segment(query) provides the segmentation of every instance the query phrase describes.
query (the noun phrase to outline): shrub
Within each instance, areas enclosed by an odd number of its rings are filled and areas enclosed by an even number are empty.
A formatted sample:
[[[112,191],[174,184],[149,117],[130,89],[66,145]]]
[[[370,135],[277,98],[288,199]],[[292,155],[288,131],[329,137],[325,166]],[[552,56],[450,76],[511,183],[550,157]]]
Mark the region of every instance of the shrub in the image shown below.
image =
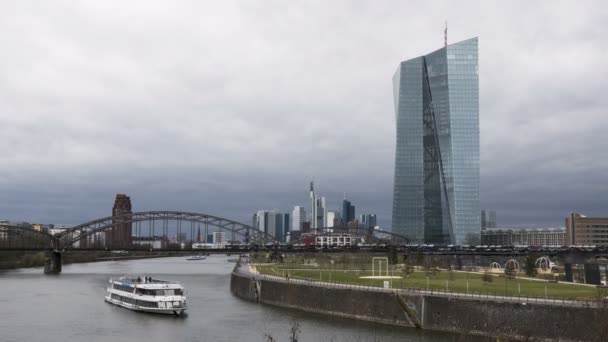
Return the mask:
[[[488,272],[484,272],[486,273],[482,274],[481,278],[484,283],[492,283],[494,277]]]

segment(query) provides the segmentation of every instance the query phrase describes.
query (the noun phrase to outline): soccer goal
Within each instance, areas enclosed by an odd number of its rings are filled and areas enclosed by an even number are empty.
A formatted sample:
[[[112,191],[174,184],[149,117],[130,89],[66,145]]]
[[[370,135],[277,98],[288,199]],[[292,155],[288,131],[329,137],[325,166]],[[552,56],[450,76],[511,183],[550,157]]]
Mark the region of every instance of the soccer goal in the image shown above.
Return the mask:
[[[375,276],[382,277],[387,277],[389,276],[388,263],[388,257],[373,257],[372,262],[372,276],[377,277]],[[383,269],[382,265],[384,264],[384,269],[385,273],[383,276]]]

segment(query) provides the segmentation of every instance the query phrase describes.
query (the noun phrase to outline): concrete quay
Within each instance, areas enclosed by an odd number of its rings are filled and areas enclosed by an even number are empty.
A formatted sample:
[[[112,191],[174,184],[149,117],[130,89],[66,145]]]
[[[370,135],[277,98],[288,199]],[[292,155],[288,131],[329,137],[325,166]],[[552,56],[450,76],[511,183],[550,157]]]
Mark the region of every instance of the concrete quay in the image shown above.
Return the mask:
[[[264,304],[316,313],[413,328],[440,331],[466,335],[477,335],[515,340],[540,341],[604,341],[608,335],[608,308],[600,305],[591,305],[587,302],[544,300],[525,302],[516,297],[461,295],[403,289],[387,289],[356,285],[341,284],[286,278],[259,274],[253,265],[248,263],[238,262],[231,276],[231,292],[238,297]]]

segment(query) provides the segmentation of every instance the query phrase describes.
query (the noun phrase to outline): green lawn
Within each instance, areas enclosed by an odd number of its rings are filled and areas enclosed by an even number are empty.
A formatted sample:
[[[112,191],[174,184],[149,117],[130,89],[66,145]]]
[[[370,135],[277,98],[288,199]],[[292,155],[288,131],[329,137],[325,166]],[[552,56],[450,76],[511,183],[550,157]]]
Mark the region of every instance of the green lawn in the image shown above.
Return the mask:
[[[480,273],[440,271],[434,274],[418,271],[406,275],[400,271],[395,270],[393,275],[404,277],[400,279],[393,279],[392,284],[393,288],[412,288],[427,289],[428,280],[428,289],[466,293],[468,284],[468,293],[476,293],[515,296],[545,297],[545,286],[547,290],[547,296],[551,298],[568,299],[596,299],[599,294],[599,289],[587,286],[554,283],[550,282],[530,280],[523,278],[507,279],[503,276],[492,276],[493,282],[484,282]],[[328,281],[340,283],[353,284],[379,287],[383,286],[383,280],[369,279],[362,279],[358,277],[372,275],[370,271],[365,271],[313,268],[308,265],[280,264],[258,265],[257,268],[260,273],[284,277],[286,273],[292,278]]]

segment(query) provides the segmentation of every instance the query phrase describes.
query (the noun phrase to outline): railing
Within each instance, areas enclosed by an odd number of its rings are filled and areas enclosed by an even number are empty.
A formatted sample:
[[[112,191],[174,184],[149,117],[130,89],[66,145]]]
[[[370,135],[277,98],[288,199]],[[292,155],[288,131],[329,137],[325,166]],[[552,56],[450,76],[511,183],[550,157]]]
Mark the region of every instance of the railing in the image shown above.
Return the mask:
[[[288,276],[284,277],[268,275],[250,271],[251,264],[246,261],[240,260],[235,267],[234,272],[241,275],[250,277],[259,280],[265,280],[284,283],[331,288],[403,294],[403,295],[432,296],[467,299],[470,300],[489,300],[497,302],[508,302],[526,304],[533,303],[574,307],[599,307],[602,303],[601,301],[593,300],[572,299],[560,298],[553,296],[523,296],[519,295],[515,296],[505,296],[496,291],[487,291],[483,292],[475,291],[461,292],[442,289],[432,289],[427,290],[419,288],[399,287],[386,288],[379,286],[358,285],[338,282],[330,280],[324,281],[308,279],[309,278],[296,278]]]

